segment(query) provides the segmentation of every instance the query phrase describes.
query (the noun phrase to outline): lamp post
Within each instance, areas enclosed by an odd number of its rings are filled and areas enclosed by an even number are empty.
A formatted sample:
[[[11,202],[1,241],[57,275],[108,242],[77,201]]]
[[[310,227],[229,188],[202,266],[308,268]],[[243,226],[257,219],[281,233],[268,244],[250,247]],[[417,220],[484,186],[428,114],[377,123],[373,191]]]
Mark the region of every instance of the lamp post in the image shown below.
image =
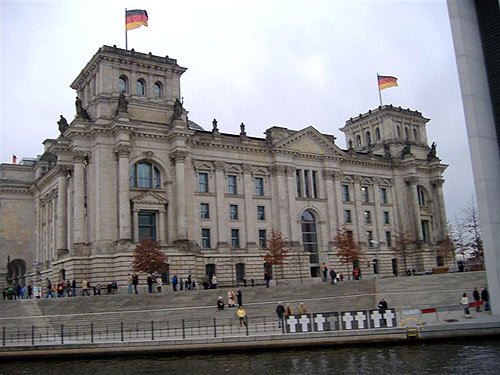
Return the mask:
[[[370,240],[370,242],[376,246],[375,249],[376,253],[376,257],[377,265],[376,270],[377,278],[380,274],[380,263],[379,258],[380,242],[375,240]]]

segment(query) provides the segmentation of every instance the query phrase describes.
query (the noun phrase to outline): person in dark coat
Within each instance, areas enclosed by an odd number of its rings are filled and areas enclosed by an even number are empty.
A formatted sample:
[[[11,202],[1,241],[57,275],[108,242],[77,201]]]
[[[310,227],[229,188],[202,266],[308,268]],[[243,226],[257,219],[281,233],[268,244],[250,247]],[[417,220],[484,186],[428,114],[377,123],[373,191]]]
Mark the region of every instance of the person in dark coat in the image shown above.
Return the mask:
[[[276,307],[276,313],[278,317],[278,327],[280,328],[282,327],[285,310],[284,306],[282,304],[280,301]]]
[[[238,289],[238,290],[236,294],[237,298],[238,306],[243,306],[242,299],[242,294],[241,289]]]
[[[480,312],[481,311],[481,307],[479,303],[480,301],[481,300],[479,290],[478,292],[477,287],[474,287],[473,293],[472,295],[475,303],[477,303],[476,308],[476,312]]]
[[[485,308],[483,309],[486,311],[490,311],[489,298],[489,294],[487,288],[484,288],[481,292],[481,299],[483,300]]]

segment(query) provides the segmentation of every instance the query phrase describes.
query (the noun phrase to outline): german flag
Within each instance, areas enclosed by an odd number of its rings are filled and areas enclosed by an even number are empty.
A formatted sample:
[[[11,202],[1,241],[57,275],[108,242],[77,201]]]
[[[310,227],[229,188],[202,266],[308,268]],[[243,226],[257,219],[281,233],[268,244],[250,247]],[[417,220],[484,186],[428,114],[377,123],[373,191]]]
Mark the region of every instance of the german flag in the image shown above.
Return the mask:
[[[138,28],[144,25],[144,26],[148,26],[148,15],[146,10],[141,10],[138,9],[134,10],[126,10],[126,31]]]
[[[382,89],[388,88],[394,86],[398,86],[397,82],[397,78],[392,76],[385,76],[377,75],[378,79],[379,90],[384,90]]]

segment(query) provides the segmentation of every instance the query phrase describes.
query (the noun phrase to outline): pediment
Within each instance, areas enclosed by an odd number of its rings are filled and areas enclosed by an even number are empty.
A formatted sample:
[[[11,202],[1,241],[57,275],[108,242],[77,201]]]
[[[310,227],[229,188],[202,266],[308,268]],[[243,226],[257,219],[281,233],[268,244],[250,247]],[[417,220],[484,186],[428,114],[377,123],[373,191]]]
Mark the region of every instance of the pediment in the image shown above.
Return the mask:
[[[279,149],[295,151],[303,153],[325,155],[332,155],[346,157],[345,153],[329,139],[311,126],[295,133],[275,144],[275,148]]]
[[[168,200],[157,193],[148,191],[132,199],[132,203],[135,204],[139,204],[158,205],[164,205],[169,202],[168,201]]]

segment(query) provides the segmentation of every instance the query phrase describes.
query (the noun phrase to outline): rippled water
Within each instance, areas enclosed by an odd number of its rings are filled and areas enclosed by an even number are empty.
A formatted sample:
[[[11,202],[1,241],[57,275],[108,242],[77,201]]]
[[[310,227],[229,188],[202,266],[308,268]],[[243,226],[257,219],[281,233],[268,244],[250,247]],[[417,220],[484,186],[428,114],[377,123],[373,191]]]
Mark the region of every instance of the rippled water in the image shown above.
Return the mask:
[[[136,374],[205,374],[209,375],[228,374],[288,375],[361,374],[420,374],[500,374],[500,342],[489,339],[482,341],[466,341],[423,344],[407,346],[391,346],[355,347],[300,350],[176,356],[149,356],[129,358],[97,359],[88,360],[19,362],[7,363],[3,360],[0,364],[0,375],[33,374],[66,374],[70,375],[91,374],[117,374],[121,375]]]

